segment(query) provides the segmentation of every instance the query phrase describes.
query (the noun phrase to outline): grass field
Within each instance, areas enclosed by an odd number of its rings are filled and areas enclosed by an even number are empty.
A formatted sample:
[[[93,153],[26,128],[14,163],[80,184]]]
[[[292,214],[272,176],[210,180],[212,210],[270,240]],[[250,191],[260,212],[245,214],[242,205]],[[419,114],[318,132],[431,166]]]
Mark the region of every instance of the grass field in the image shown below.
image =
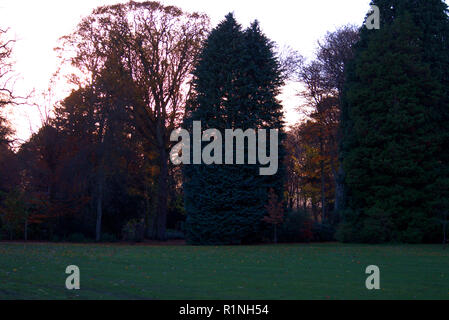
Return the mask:
[[[291,245],[239,247],[143,246],[107,245],[37,244],[26,244],[0,243],[0,299],[284,299],[288,300],[297,299],[449,299],[449,248],[444,251],[441,245],[395,246],[374,246],[331,244]],[[368,291],[365,287],[365,267],[373,264],[379,266],[381,273],[381,291]],[[65,270],[68,265],[78,265],[81,275],[81,290],[69,291],[65,289]]]

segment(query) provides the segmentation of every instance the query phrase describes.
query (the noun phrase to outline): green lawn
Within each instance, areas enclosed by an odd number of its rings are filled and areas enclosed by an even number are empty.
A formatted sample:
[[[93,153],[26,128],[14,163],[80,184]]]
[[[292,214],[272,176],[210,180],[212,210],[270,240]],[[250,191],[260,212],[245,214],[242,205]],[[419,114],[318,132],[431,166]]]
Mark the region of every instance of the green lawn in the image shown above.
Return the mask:
[[[411,246],[401,245],[375,246],[328,244],[226,247],[203,247],[177,246],[159,247],[110,245],[22,244],[0,243],[0,299],[288,299],[449,299],[449,249],[443,250],[441,245],[425,245]],[[381,291],[368,291],[365,287],[365,267],[373,264],[379,266],[381,271]],[[81,291],[69,291],[65,289],[65,268],[69,265],[78,265],[81,272]]]

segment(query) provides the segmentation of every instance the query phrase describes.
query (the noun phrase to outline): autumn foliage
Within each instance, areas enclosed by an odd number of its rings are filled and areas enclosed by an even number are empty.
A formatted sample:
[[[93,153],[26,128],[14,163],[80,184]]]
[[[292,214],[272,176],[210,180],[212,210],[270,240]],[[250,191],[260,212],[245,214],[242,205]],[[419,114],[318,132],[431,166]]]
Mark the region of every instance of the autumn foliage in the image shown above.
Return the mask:
[[[263,221],[272,225],[274,229],[274,242],[277,243],[277,226],[283,223],[284,219],[284,205],[283,201],[279,201],[277,196],[273,189],[270,189],[268,203],[265,207],[268,215],[263,218]]]

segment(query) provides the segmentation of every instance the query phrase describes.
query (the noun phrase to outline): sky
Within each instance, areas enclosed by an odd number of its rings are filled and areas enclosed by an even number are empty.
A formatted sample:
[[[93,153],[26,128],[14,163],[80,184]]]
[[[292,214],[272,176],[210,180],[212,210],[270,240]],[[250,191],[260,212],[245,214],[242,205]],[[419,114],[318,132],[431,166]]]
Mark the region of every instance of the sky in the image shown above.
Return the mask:
[[[52,94],[51,98],[44,99],[41,94],[47,91],[51,77],[58,68],[58,61],[54,50],[60,37],[71,33],[84,16],[88,15],[98,6],[128,1],[112,0],[0,0],[0,28],[10,28],[10,35],[17,40],[14,51],[15,69],[17,77],[14,87],[16,94],[25,95],[34,91],[34,98],[30,100],[38,102],[42,110],[50,108],[57,101],[64,98],[67,92],[60,90]],[[167,5],[175,5],[186,11],[208,13],[213,27],[220,22],[228,12],[234,12],[237,19],[245,28],[255,19],[259,20],[262,29],[268,37],[281,47],[288,46],[298,51],[307,58],[312,59],[318,42],[329,31],[335,31],[338,27],[348,24],[362,25],[366,13],[370,10],[369,0],[279,0],[275,1],[233,0],[224,1],[206,0],[161,0],[160,2]],[[40,112],[37,107],[32,105],[22,105],[14,108],[8,112],[19,139],[25,140],[41,126]],[[289,83],[284,89],[281,97],[285,110],[287,124],[293,124],[300,120],[301,114],[295,109],[302,103],[296,92],[301,88],[298,84]]]

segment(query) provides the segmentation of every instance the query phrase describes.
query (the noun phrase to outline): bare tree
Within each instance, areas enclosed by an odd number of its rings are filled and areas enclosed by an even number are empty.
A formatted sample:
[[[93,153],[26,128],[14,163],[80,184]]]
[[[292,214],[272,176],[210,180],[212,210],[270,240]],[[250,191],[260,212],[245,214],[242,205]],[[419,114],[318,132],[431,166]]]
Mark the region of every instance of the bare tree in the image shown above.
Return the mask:
[[[13,79],[13,65],[11,57],[15,40],[8,39],[8,30],[0,29],[0,145],[8,145],[11,141],[11,135],[13,134],[13,130],[9,125],[6,118],[1,114],[3,108],[8,105],[15,103],[16,98],[13,94],[11,86],[11,83]]]
[[[318,42],[319,50],[317,55],[317,59],[323,68],[322,72],[324,83],[322,84],[330,90],[336,90],[340,96],[345,80],[345,66],[348,61],[352,59],[353,55],[353,48],[359,39],[359,33],[357,27],[349,25],[339,28],[334,32],[328,32],[324,38],[324,40]]]
[[[12,58],[13,46],[16,41],[12,39],[8,39],[8,29],[0,29],[0,107],[6,106],[6,105],[14,103],[15,98],[16,98],[13,94],[11,87],[12,83],[10,83],[14,80],[13,69],[13,63]]]
[[[0,144],[12,146],[13,142],[14,143],[19,141],[13,137],[14,132],[5,116],[1,114],[7,106],[16,106],[28,103],[28,99],[31,97],[32,93],[30,93],[25,96],[16,95],[14,88],[15,81],[17,80],[17,74],[14,70],[13,50],[16,42],[9,34],[9,29],[0,29]]]

